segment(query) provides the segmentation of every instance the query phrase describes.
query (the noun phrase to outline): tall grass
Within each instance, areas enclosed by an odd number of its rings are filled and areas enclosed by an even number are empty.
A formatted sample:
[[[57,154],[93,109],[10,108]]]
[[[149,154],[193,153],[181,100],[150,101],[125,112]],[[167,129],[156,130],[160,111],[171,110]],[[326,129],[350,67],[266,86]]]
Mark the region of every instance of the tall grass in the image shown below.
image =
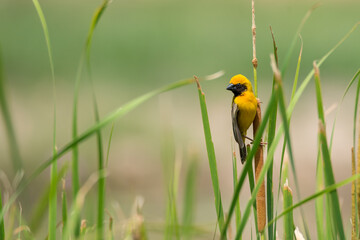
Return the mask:
[[[218,176],[216,159],[214,147],[211,134],[209,121],[204,93],[203,93],[198,79],[195,75],[196,84],[197,83],[199,99],[203,124],[205,140],[206,144],[210,170],[212,183],[213,187],[215,202],[215,208],[217,216],[217,222],[219,226],[220,232],[225,226],[224,224],[225,220],[223,206],[222,202],[220,189]],[[224,233],[222,234],[223,238],[226,238]]]
[[[57,151],[56,146],[56,131],[57,133],[56,126],[56,88],[54,66],[52,52],[48,30],[48,29],[44,14],[38,1],[39,0],[33,0],[33,3],[36,9],[38,15],[40,19],[44,34],[45,37],[48,54],[51,72],[52,81],[53,97],[53,147],[53,158],[54,160],[51,167],[50,179],[51,179],[49,199],[49,230],[48,239],[52,240],[56,239],[57,212],[57,170],[56,155]]]
[[[150,99],[158,95],[196,82],[214,198],[217,228],[214,234],[219,233],[221,239],[233,239],[228,236],[233,215],[235,215],[236,229],[235,239],[242,239],[246,225],[250,224],[250,217],[252,208],[254,213],[256,239],[265,239],[266,231],[269,240],[276,238],[277,221],[284,216],[284,239],[293,239],[295,227],[294,210],[299,208],[307,238],[310,236],[307,225],[307,221],[301,209],[306,203],[315,200],[316,214],[317,239],[345,238],[346,229],[343,224],[337,189],[347,184],[353,183],[353,239],[359,235],[359,207],[358,202],[360,170],[358,165],[356,174],[355,153],[352,158],[353,171],[351,177],[339,182],[335,181],[331,158],[331,151],[336,119],[334,120],[330,142],[326,134],[326,122],[323,104],[319,68],[322,64],[350,35],[356,28],[357,24],[327,53],[317,62],[298,87],[302,54],[302,41],[295,72],[290,101],[286,102],[283,78],[295,48],[298,35],[313,9],[309,11],[303,19],[291,44],[281,68],[279,62],[274,34],[272,32],[274,53],[271,57],[271,65],[273,72],[272,94],[268,100],[261,122],[259,121],[252,145],[249,150],[246,161],[239,175],[236,156],[232,149],[232,166],[234,190],[226,214],[224,210],[228,204],[223,202],[217,163],[205,96],[199,81],[216,79],[222,76],[222,72],[201,78],[195,77],[179,81],[149,92],[128,102],[101,119],[91,72],[90,50],[94,31],[109,2],[105,0],[94,13],[76,75],[73,107],[72,130],[72,140],[57,150],[56,145],[56,95],[54,67],[48,30],[44,15],[37,0],[33,0],[44,32],[47,47],[52,78],[54,99],[53,154],[24,180],[3,206],[1,197],[4,192],[0,191],[0,239],[5,239],[5,230],[4,217],[19,196],[34,179],[51,165],[51,173],[49,189],[39,203],[49,207],[48,230],[48,239],[56,239],[57,235],[57,189],[58,184],[66,173],[66,166],[57,172],[57,162],[61,156],[72,150],[72,186],[73,198],[68,207],[66,189],[63,185],[61,206],[62,214],[62,239],[85,239],[89,236],[98,239],[115,239],[113,229],[117,227],[111,215],[107,234],[105,226],[105,181],[112,135],[115,121],[144,104]],[[288,155],[290,167],[294,180],[297,198],[301,199],[299,187],[299,177],[296,171],[294,150],[291,142],[290,122],[295,106],[303,96],[304,91],[314,77],[315,81],[316,99],[319,123],[316,183],[316,192],[304,199],[295,201],[288,180],[288,163],[286,159]],[[178,156],[171,136],[165,136],[163,147],[163,160],[167,198],[165,223],[162,229],[165,239],[192,239],[194,231],[196,206],[196,183],[198,168],[198,159],[194,156],[187,169],[185,183],[183,211],[179,211],[178,198],[183,158]],[[92,87],[93,105],[95,123],[82,133],[78,134],[78,99],[81,79],[86,66],[89,81]],[[78,145],[96,134],[98,167],[93,175],[81,186],[79,178],[79,156]],[[89,191],[98,183],[96,211],[97,215],[95,228],[80,223],[83,207]],[[147,239],[147,231],[140,210],[140,204],[136,204],[134,214],[137,219],[135,226],[130,226],[124,238]],[[260,222],[257,212],[259,208],[258,197],[266,177],[267,184],[267,224],[263,230],[264,222]],[[284,141],[281,154],[277,198],[275,203],[273,188],[274,154],[282,138]],[[262,168],[256,168],[256,182],[254,182],[252,163],[262,144],[262,139],[267,139],[268,143],[266,160]],[[255,23],[254,2],[252,0],[253,20],[253,62],[255,94],[258,94]],[[239,196],[248,175],[251,193],[247,202],[243,203],[244,211],[240,209]],[[105,160],[103,154],[103,142],[101,132],[109,123],[113,123]],[[357,112],[360,88],[359,78],[355,100],[353,146],[355,150]],[[8,136],[13,157],[20,152],[16,146],[14,129],[10,129]],[[2,107],[8,127],[12,128],[11,117],[4,102]],[[38,226],[45,209],[40,207],[34,221],[34,226]],[[340,104],[360,73],[360,69],[351,80],[340,102]],[[281,189],[283,194],[283,211],[278,214],[279,197]],[[0,100],[5,100],[1,72],[0,73]],[[23,216],[20,208],[18,224],[23,225]],[[21,163],[14,159],[14,169],[20,168]],[[20,231],[17,237],[26,237]],[[13,233],[11,226],[7,236]],[[289,154],[285,157],[285,148]],[[322,220],[325,214],[327,221]],[[356,159],[360,159],[358,152]],[[277,113],[280,117],[278,122]]]

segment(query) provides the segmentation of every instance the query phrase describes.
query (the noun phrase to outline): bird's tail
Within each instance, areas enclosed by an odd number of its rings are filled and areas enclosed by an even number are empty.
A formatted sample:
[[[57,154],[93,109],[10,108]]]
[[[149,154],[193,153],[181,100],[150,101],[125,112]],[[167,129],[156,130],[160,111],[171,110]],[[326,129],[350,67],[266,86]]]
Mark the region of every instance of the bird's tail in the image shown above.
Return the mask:
[[[243,165],[246,159],[247,153],[246,149],[246,145],[244,143],[243,146],[241,146],[239,145],[240,154],[241,158],[241,162]]]

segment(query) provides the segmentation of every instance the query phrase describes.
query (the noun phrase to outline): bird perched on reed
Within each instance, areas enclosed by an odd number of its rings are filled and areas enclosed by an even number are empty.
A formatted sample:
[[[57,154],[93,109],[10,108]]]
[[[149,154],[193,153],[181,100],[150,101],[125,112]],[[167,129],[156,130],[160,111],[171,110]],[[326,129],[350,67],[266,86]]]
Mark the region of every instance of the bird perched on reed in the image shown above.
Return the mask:
[[[244,163],[247,155],[246,150],[245,139],[247,130],[250,126],[254,120],[256,114],[257,108],[257,100],[253,92],[251,82],[244,76],[239,74],[232,77],[229,84],[226,89],[231,91],[235,94],[232,100],[232,106],[231,110],[232,122],[234,137],[236,141],[239,145],[240,154],[241,158],[241,162]]]

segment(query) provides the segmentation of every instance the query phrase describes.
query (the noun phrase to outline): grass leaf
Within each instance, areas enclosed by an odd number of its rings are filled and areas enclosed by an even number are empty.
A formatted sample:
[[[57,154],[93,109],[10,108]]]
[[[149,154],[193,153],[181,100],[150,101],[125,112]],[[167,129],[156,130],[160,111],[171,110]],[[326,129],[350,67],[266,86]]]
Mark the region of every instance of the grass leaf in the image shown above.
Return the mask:
[[[322,101],[320,80],[318,67],[317,67],[315,61],[314,64],[316,93],[318,112],[320,123],[319,121],[319,125],[320,131],[319,129],[320,140],[324,165],[324,173],[326,187],[327,186],[334,184],[335,180],[331,163],[331,159],[329,149],[327,143],[325,125],[325,119]],[[342,219],[337,191],[335,190],[328,194],[330,199],[331,204],[331,208],[333,223],[333,228],[338,232],[340,239],[345,239],[345,235],[343,227]]]
[[[284,215],[284,220],[283,218],[284,226],[284,239],[287,240],[293,240],[294,228],[293,211],[289,211],[288,213]],[[286,209],[292,206],[293,202],[292,191],[288,185],[287,179],[286,182],[283,187],[283,197],[284,201],[283,203],[284,209]]]
[[[225,221],[220,189],[218,176],[216,159],[214,147],[212,140],[210,126],[209,122],[205,97],[204,93],[202,92],[200,84],[197,77],[195,77],[197,83],[198,89],[199,99],[200,105],[203,124],[204,133],[206,144],[210,170],[215,200],[215,206],[220,232],[224,226],[224,221]],[[223,237],[226,238],[226,236]]]
[[[44,34],[47,47],[48,54],[51,72],[53,89],[53,100],[54,98],[53,109],[54,113],[53,114],[53,156],[54,160],[51,169],[50,177],[51,179],[50,191],[49,206],[49,231],[48,238],[49,240],[56,239],[57,212],[57,164],[55,160],[56,158],[56,150],[57,152],[56,145],[56,87],[55,80],[54,67],[51,47],[49,34],[45,17],[42,10],[38,0],[32,0],[35,7],[41,23]]]

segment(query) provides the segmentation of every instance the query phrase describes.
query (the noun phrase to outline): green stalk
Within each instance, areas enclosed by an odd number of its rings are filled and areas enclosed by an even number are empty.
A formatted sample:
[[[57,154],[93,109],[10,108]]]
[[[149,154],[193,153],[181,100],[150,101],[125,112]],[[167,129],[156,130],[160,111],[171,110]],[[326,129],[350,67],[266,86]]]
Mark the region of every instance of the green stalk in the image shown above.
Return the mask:
[[[5,239],[5,235],[4,220],[2,216],[0,219],[1,220],[0,223],[0,239],[3,240]],[[0,211],[2,211],[2,205],[3,207],[2,200],[2,194],[0,190]]]
[[[90,52],[93,33],[96,26],[99,21],[102,14],[108,5],[108,1],[105,0],[99,8],[95,12],[93,16],[85,46],[83,53],[82,53],[78,69],[75,83],[75,87],[73,107],[73,113],[72,134],[73,140],[77,138],[77,111],[78,97],[81,75],[83,68],[83,60],[86,56],[86,60],[89,80],[92,86],[93,100],[93,104],[95,121],[99,122],[100,117],[99,116],[97,102],[94,89],[93,82],[91,77],[90,58]],[[105,196],[105,179],[99,179],[98,196],[98,214],[97,225],[98,239],[104,239],[104,228],[103,224],[104,220]],[[73,198],[75,199],[77,194],[79,190],[80,183],[79,179],[78,160],[78,146],[74,144],[72,155],[72,164],[73,172],[72,170],[73,180]],[[100,129],[97,133],[98,159],[98,170],[100,171],[104,169],[103,151],[102,144],[102,139]],[[76,236],[79,236],[80,217],[77,222],[78,222],[75,232]]]
[[[284,215],[283,223],[284,221],[284,239],[287,240],[292,240],[293,238],[294,232],[294,228],[293,211],[291,211]],[[293,202],[292,191],[288,185],[286,180],[286,182],[283,188],[283,197],[284,201],[283,203],[284,209],[286,209],[292,206]]]
[[[267,217],[268,219],[272,219],[274,214],[274,207],[273,184],[273,164],[271,164],[269,169],[267,173],[266,188],[267,194],[266,192],[267,204]],[[274,110],[271,114],[269,119],[268,134],[268,145],[267,152],[268,154],[274,138],[275,137],[276,127],[277,107],[277,103],[274,107]],[[278,61],[277,48],[275,38],[270,25],[271,36],[272,34],[273,46],[273,50],[276,63],[277,67],[278,65]],[[268,226],[268,238],[271,239],[275,239],[275,231],[274,230],[276,226]],[[275,97],[275,75],[273,75],[272,93]]]
[[[57,211],[57,168],[56,157],[57,153],[56,144],[56,87],[53,60],[49,35],[46,20],[38,0],[33,0],[34,7],[35,7],[41,23],[47,47],[48,54],[51,72],[52,77],[53,95],[53,105],[54,109],[53,116],[53,162],[51,168],[51,172],[50,176],[51,180],[50,192],[49,205],[49,240],[57,239],[56,238]]]
[[[67,223],[67,200],[65,186],[65,181],[63,178],[63,182],[62,199],[62,234],[63,234],[62,236],[64,240],[66,239],[64,237],[65,227]]]
[[[204,93],[202,92],[200,84],[197,77],[195,77],[197,84],[201,111],[203,123],[204,133],[206,144],[208,157],[211,176],[214,194],[215,200],[215,206],[217,217],[217,221],[221,232],[224,227],[224,223],[225,219],[224,214],[222,202],[218,176],[216,159],[214,147],[212,140],[209,121],[208,116],[206,102]],[[226,239],[226,235],[222,237]]]
[[[233,176],[233,183],[234,191],[236,186],[238,179],[238,172],[236,154],[233,148],[233,143],[232,145],[232,158]],[[235,209],[236,228],[237,230],[240,223],[241,219],[241,217],[240,203],[239,199],[237,199]]]
[[[251,164],[248,171],[248,176],[249,182],[250,192],[253,192],[255,186],[254,177],[254,172],[252,164]],[[253,207],[254,223],[255,227],[255,231],[257,239],[259,240],[260,238],[258,227],[257,214],[257,210],[256,202],[254,202]],[[250,146],[248,144],[247,148],[247,152],[251,151],[250,150]]]
[[[320,240],[324,239],[324,209],[324,197],[320,197],[315,200],[316,215],[317,233],[318,240]],[[325,188],[324,187],[323,162],[321,158],[321,151],[320,147],[318,147],[317,163],[316,176],[316,191],[320,191]],[[321,146],[320,145],[320,139],[318,139],[318,146]]]
[[[322,153],[324,164],[324,170],[325,182],[326,186],[334,184],[335,180],[331,163],[331,159],[329,149],[327,143],[325,125],[325,119],[322,101],[320,80],[319,73],[319,69],[314,61],[315,81],[316,91],[318,114],[320,120],[319,127],[320,128],[319,132],[321,145]],[[337,191],[335,190],[328,195],[330,199],[332,212],[333,226],[334,230],[336,230],[339,235],[340,239],[345,239],[345,235],[343,227],[342,219]]]

